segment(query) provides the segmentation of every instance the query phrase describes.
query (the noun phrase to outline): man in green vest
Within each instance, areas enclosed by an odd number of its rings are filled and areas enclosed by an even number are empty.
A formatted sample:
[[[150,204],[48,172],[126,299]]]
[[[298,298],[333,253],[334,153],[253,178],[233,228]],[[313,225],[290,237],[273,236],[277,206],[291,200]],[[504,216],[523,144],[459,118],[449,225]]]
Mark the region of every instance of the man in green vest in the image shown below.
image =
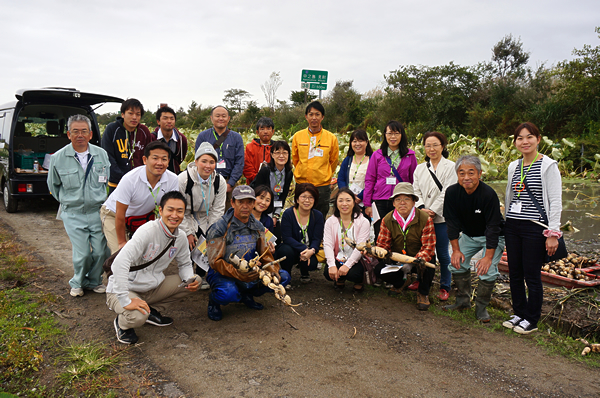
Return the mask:
[[[432,220],[427,213],[415,207],[418,198],[414,193],[413,186],[407,182],[401,182],[396,185],[392,194],[391,198],[395,210],[384,216],[376,245],[389,251],[404,254],[428,262],[434,257],[436,240],[434,225]],[[376,269],[377,276],[384,281],[393,285],[389,292],[391,296],[399,293],[404,283],[404,272],[395,265],[389,265],[382,262]],[[427,310],[430,304],[428,296],[435,272],[433,268],[424,267],[423,272],[418,274],[419,286],[417,293],[417,308],[423,311]]]

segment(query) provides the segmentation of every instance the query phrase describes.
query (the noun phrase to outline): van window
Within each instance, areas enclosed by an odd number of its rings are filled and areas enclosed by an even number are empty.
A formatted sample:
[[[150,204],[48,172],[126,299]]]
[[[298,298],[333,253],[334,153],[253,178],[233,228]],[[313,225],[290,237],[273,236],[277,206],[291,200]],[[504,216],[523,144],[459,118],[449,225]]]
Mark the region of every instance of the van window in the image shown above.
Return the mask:
[[[67,122],[69,117],[76,114],[83,114],[90,117],[85,111],[79,108],[65,106],[41,105],[28,105],[19,113],[14,135],[16,137],[38,137],[42,136],[49,137],[66,137],[68,127]]]

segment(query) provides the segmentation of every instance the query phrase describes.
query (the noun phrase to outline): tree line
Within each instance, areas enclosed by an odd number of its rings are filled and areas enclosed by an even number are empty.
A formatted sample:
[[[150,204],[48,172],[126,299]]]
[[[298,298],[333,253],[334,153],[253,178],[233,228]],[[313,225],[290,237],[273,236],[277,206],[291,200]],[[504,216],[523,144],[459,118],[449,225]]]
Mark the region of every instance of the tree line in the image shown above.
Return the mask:
[[[385,85],[360,94],[353,86],[353,81],[338,81],[322,101],[326,109],[325,128],[338,134],[360,128],[371,132],[380,129],[390,120],[399,120],[406,126],[409,137],[431,130],[441,131],[449,137],[453,134],[484,138],[507,138],[522,121],[530,121],[539,126],[543,134],[553,139],[572,138],[588,154],[600,153],[600,144],[596,142],[600,129],[600,45],[594,46],[586,45],[573,51],[574,59],[562,61],[550,66],[544,64],[534,67],[529,66],[530,53],[524,50],[521,39],[508,35],[493,46],[491,59],[471,66],[458,65],[453,62],[440,66],[404,65],[384,76]],[[281,84],[279,73],[274,71],[261,87],[268,106],[260,107],[250,93],[242,89],[233,88],[225,91],[223,103],[230,107],[232,115],[231,127],[240,130],[251,129],[258,118],[264,115],[273,118],[277,129],[287,136],[297,130],[305,127],[304,104],[317,96],[313,92],[292,91],[286,100],[277,99],[277,90]],[[202,129],[210,127],[209,113],[213,105],[204,106],[193,101],[187,109],[179,108],[177,112],[177,126],[183,128]],[[116,114],[106,114],[99,117],[99,123],[105,124],[113,120]],[[148,112],[142,122],[155,127],[154,115]],[[600,26],[595,29],[600,39]]]

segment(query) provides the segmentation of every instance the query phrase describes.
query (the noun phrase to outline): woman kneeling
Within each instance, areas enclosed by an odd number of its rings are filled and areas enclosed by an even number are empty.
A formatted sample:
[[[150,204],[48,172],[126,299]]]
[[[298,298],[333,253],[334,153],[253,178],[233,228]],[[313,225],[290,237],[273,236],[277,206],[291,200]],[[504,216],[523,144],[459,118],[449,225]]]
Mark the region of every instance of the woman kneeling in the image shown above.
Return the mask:
[[[339,190],[335,198],[334,214],[326,221],[323,242],[324,250],[328,268],[324,270],[324,275],[327,280],[334,282],[334,288],[343,289],[346,279],[354,283],[354,291],[360,293],[363,289],[363,277],[364,269],[360,262],[361,254],[358,250],[352,248],[344,239],[348,238],[357,243],[369,241],[370,223],[362,214],[360,206],[356,202],[356,197],[350,188],[344,187]]]

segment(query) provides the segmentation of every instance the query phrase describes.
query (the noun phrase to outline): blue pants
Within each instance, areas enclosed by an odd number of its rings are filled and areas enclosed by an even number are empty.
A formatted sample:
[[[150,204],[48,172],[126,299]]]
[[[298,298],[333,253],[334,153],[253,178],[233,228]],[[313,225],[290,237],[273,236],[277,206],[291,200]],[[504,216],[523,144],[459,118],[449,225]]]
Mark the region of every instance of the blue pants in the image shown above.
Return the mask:
[[[449,239],[447,233],[447,227],[445,222],[434,224],[436,239],[436,256],[440,263],[440,288],[450,292],[451,282],[451,272],[449,268],[451,265],[451,259],[449,253]]]
[[[72,259],[74,271],[74,277],[68,282],[72,288],[87,288],[92,289],[101,284],[103,271],[102,266],[104,262],[111,254],[107,246],[107,242],[102,230],[102,225],[99,212],[88,213],[80,212],[68,212],[62,211],[61,218],[72,245]]]
[[[236,279],[223,276],[211,268],[208,272],[206,279],[210,285],[214,301],[220,305],[226,305],[233,302],[240,302],[243,295],[257,297],[269,292],[273,291],[258,281],[248,282],[243,282]],[[281,279],[280,284],[284,286],[288,285],[291,277],[287,271],[280,269],[279,274]]]
[[[470,265],[472,257],[476,255],[479,251],[483,250],[483,256],[485,256],[486,250],[486,237],[484,236],[470,237],[465,234],[461,234],[459,241],[459,247],[465,258],[464,262],[461,263],[461,267],[457,270],[452,265],[449,270],[453,273],[459,273],[470,272],[471,265]],[[478,277],[482,280],[491,282],[496,280],[499,275],[498,268],[498,264],[501,259],[504,249],[504,238],[502,235],[499,239],[498,246],[495,251],[492,261],[487,273]]]
[[[545,243],[546,239],[543,235],[544,227],[527,220],[520,220],[507,218],[505,229],[506,245],[509,270],[511,294],[513,305],[514,314],[536,326],[540,318],[543,301],[543,287],[541,277],[541,269],[545,261],[546,253]],[[526,294],[525,282],[527,286],[528,294]]]

